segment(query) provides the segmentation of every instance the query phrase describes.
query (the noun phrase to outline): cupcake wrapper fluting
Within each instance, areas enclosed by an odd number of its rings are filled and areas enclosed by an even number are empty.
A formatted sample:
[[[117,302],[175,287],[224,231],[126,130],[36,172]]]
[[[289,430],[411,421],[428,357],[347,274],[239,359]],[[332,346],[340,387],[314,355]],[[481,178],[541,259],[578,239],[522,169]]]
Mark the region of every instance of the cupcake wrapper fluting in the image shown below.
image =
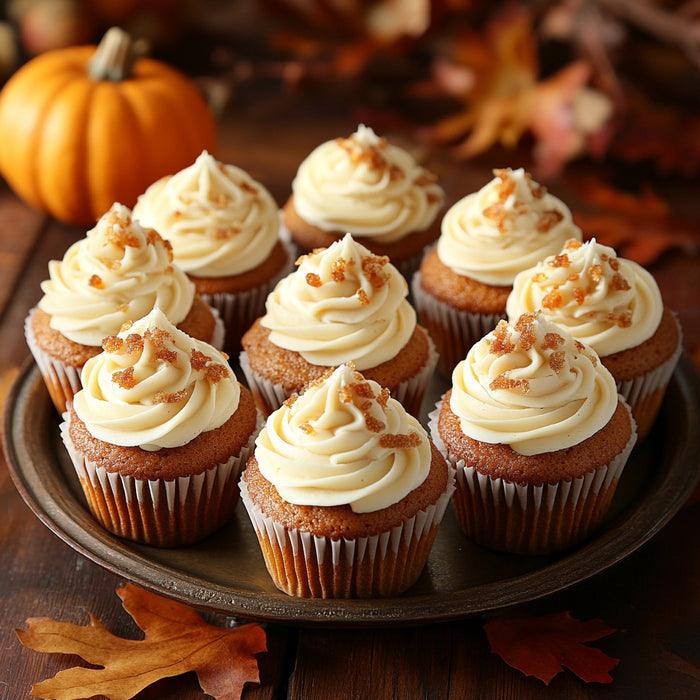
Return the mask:
[[[416,582],[424,567],[440,524],[454,489],[454,477],[451,469],[448,487],[435,504],[417,513],[403,524],[383,533],[373,536],[334,540],[287,527],[264,514],[262,510],[251,502],[245,481],[241,478],[240,487],[241,499],[247,511],[257,535],[267,569],[275,585],[284,592],[297,597],[336,598],[394,596],[403,592]]]
[[[437,426],[441,401],[429,417],[431,436],[436,446],[456,470],[456,487],[453,503],[458,522],[466,535],[477,543],[495,550],[529,555],[548,554],[566,549],[590,537],[600,525],[608,511],[620,477],[637,439],[636,429],[632,418],[633,433],[623,451],[610,462],[580,477],[552,484],[532,485],[520,485],[479,473],[476,468],[452,456],[440,437]]]
[[[168,480],[163,479],[145,480],[112,472],[86,459],[76,448],[69,436],[69,413],[65,413],[60,428],[61,436],[77,474],[91,513],[103,527],[114,534],[131,540],[162,547],[174,547],[193,543],[213,532],[231,518],[238,500],[238,477],[253,449],[257,430],[253,432],[248,443],[238,455],[199,474]]]
[[[26,342],[36,362],[53,403],[60,415],[66,410],[66,404],[72,400],[74,395],[82,388],[81,379],[81,373],[82,367],[74,367],[52,357],[38,346],[32,327],[32,318],[36,310],[36,306],[26,317],[24,327]]]
[[[669,359],[647,374],[626,381],[618,382],[618,391],[629,404],[636,422],[640,442],[648,435],[655,421],[660,409],[666,389],[677,365],[683,348],[681,330],[676,317],[679,330],[679,343],[677,348]]]
[[[200,294],[203,299],[221,315],[226,331],[226,344],[224,349],[230,354],[240,352],[240,338],[259,316],[263,315],[265,311],[265,304],[267,297],[281,279],[294,269],[292,252],[289,244],[285,244],[287,255],[287,262],[278,273],[256,288],[230,293]]]
[[[392,397],[401,403],[407,412],[417,417],[420,413],[420,409],[438,360],[438,354],[434,343],[428,334],[429,351],[428,357],[424,366],[415,376],[397,385],[391,393]],[[239,365],[259,408],[266,416],[279,408],[292,395],[284,387],[256,374],[251,367],[246,350],[240,352],[239,359]]]
[[[439,353],[438,367],[443,374],[449,378],[455,366],[465,358],[471,346],[495,328],[499,321],[506,318],[505,314],[480,314],[456,309],[426,293],[421,284],[421,272],[416,272],[411,279],[413,300],[421,323],[428,331],[435,343]]]

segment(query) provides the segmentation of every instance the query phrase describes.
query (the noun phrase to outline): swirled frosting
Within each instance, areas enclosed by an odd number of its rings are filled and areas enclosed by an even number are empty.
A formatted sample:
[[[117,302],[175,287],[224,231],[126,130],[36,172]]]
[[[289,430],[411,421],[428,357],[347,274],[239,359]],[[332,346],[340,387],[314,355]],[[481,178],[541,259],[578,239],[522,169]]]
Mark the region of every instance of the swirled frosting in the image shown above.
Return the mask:
[[[99,220],[94,228],[67,250],[62,261],[49,261],[49,279],[40,284],[44,295],[38,306],[51,316],[50,326],[74,342],[99,347],[103,338],[115,334],[124,323],[140,318],[158,306],[174,324],[180,323],[190,311],[195,293],[195,287],[183,271],[174,265],[170,244],[153,231],[143,227],[133,219],[131,210],[117,202]]]
[[[507,302],[506,310],[509,317],[514,318],[525,312],[540,310],[544,317],[567,329],[575,338],[589,345],[602,357],[639,345],[653,335],[659,325],[663,311],[663,301],[657,284],[652,275],[636,262],[618,257],[612,248],[602,245],[593,239],[583,244],[575,240],[568,241],[559,254],[550,256],[533,267],[517,275]]]
[[[437,246],[437,252],[441,262],[459,274],[492,286],[510,286],[519,272],[532,266],[547,256],[559,252],[566,240],[573,238],[581,240],[581,231],[573,222],[569,208],[535,181],[522,169],[502,169],[494,171],[495,177],[477,192],[467,195],[452,206],[443,218]]]
[[[390,398],[389,392],[346,365],[341,365],[325,378],[311,385],[304,393],[288,402],[270,415],[256,442],[255,455],[262,475],[274,485],[282,498],[297,505],[333,506],[347,504],[357,513],[376,511],[398,502],[425,480],[431,465],[431,450],[427,434],[418,421],[407,413],[398,401]]]
[[[563,449],[581,442],[600,430],[610,419],[616,409],[618,397],[615,381],[593,350],[571,337],[566,331],[537,314],[524,314],[514,322],[501,321],[495,329],[475,344],[453,372],[450,406],[459,419],[462,431],[471,438],[488,443],[508,444],[514,450],[526,456]]]
[[[262,325],[271,330],[270,341],[279,347],[299,352],[304,359],[312,365],[335,366],[351,361],[361,371],[393,358],[409,340],[416,326],[416,313],[407,300],[408,286],[404,278],[386,257],[373,255],[347,233],[344,238],[325,249],[320,249],[298,259],[296,271],[281,280],[267,298],[266,313],[261,320]]]
[[[278,241],[279,227],[279,214],[277,205],[267,189],[240,168],[217,161],[204,150],[192,165],[173,175],[162,178],[151,185],[138,199],[134,209],[134,217],[155,229],[172,243],[175,263],[192,276],[210,278],[238,275],[257,267],[267,258]]]
[[[94,437],[108,443],[124,446],[137,446],[150,451],[184,445],[201,433],[220,427],[237,410],[240,393],[240,387],[225,357],[210,345],[192,338],[178,329],[156,308],[146,316],[104,340],[103,351],[85,364],[81,376],[83,389],[74,396],[74,410]]]
[[[295,209],[306,222],[326,231],[351,232],[356,238],[367,237],[379,243],[392,243],[411,233],[425,230],[432,224],[444,200],[444,193],[437,183],[434,175],[418,164],[408,152],[377,136],[371,128],[361,125],[349,138],[339,138],[322,143],[309,154],[300,165],[292,184]]]

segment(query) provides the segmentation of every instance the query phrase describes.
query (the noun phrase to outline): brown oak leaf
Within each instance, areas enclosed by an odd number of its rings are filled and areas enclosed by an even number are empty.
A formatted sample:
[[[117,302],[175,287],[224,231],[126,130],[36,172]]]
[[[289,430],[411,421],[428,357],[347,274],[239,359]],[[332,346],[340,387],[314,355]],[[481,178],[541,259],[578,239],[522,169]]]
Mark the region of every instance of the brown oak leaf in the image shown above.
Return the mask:
[[[92,614],[90,627],[55,621],[49,618],[34,618],[27,620],[28,630],[15,630],[22,644],[37,651],[75,654],[99,668],[76,667],[62,671],[53,677],[33,686],[31,695],[35,697],[65,700],[103,695],[112,700],[128,700],[159,679],[196,671],[202,691],[220,700],[239,700],[245,682],[259,682],[259,672],[255,654],[266,650],[266,634],[258,624],[247,624],[231,629],[220,628],[209,624],[192,608],[128,584],[117,590],[124,607],[145,634],[143,640],[130,640],[113,635]]]
[[[598,619],[580,621],[572,617],[568,611],[537,617],[524,617],[504,616],[493,618],[485,623],[484,627],[493,652],[498,654],[505,662],[528,676],[535,676],[547,684],[565,667],[587,682],[611,683],[612,679],[608,672],[620,662],[596,648],[587,646],[581,643],[599,639],[616,631]]]
[[[575,211],[573,216],[576,223],[582,230],[586,238],[595,237],[599,243],[612,247],[623,257],[633,260],[644,266],[649,266],[670,249],[679,249],[688,254],[697,254],[700,250],[700,226],[696,224],[673,215],[671,207],[648,186],[642,187],[638,193],[625,192],[598,181],[581,180],[578,184],[579,195],[593,209],[589,211]]]

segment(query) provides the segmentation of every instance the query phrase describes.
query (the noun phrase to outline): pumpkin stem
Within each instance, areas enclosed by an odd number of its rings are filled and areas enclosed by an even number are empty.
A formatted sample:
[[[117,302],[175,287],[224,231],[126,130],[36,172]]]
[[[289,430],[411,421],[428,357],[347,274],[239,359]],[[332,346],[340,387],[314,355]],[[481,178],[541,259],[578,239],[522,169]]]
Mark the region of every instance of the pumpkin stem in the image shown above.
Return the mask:
[[[123,81],[131,77],[134,63],[144,51],[140,43],[133,40],[130,35],[118,27],[111,27],[104,35],[88,64],[88,73],[95,80]]]

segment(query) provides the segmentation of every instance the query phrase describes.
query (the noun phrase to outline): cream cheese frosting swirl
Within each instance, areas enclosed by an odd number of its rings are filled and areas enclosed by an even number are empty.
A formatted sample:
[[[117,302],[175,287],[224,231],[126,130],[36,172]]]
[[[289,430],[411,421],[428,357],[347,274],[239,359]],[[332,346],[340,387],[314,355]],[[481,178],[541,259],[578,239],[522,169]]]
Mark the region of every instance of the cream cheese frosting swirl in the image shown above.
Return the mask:
[[[393,243],[411,233],[425,230],[433,223],[444,200],[444,192],[437,183],[435,176],[417,163],[411,154],[379,137],[371,128],[361,125],[349,138],[340,138],[323,143],[313,150],[300,165],[292,184],[295,210],[305,221],[325,231],[351,232],[356,238],[367,237],[378,243]]]
[[[157,305],[174,324],[180,323],[190,311],[195,293],[194,285],[183,271],[174,265],[170,244],[153,231],[142,227],[132,216],[132,211],[117,202],[99,220],[94,228],[67,250],[62,261],[49,261],[49,279],[40,284],[44,295],[38,306],[51,316],[50,326],[74,342],[99,347],[103,338],[116,333],[124,323],[143,317]]]
[[[577,339],[589,345],[602,357],[637,346],[652,336],[659,325],[663,312],[663,301],[657,284],[652,275],[636,262],[617,257],[614,249],[600,244],[594,239],[582,244],[575,240],[568,241],[560,253],[549,257],[517,276],[507,302],[506,310],[509,317],[514,318],[525,312],[540,310],[543,316],[565,328]]]
[[[268,190],[238,167],[218,161],[204,150],[192,165],[173,175],[162,178],[151,185],[138,199],[134,209],[134,217],[155,229],[172,243],[175,261],[186,272],[194,276],[207,278],[233,276],[252,270],[267,258],[278,241],[280,224],[278,207]]]
[[[352,361],[360,371],[380,364],[394,357],[408,341],[416,327],[416,313],[407,300],[408,286],[404,278],[387,258],[374,255],[353,239],[351,234],[325,248],[299,258],[297,270],[281,280],[267,297],[266,312],[260,323],[270,330],[270,341],[279,347],[298,352],[310,364],[330,367]]]
[[[514,322],[500,321],[496,329],[477,342],[453,371],[450,407],[459,418],[462,431],[468,436],[482,442],[509,445],[514,450],[526,456],[568,448],[590,437],[607,424],[617,407],[618,397],[615,381],[593,350],[571,337],[566,331],[537,314],[524,314]]]
[[[282,498],[297,505],[334,506],[348,504],[357,513],[377,511],[397,503],[426,479],[431,465],[431,449],[427,434],[418,421],[404,410],[400,403],[389,396],[389,392],[346,365],[341,365],[325,378],[313,384],[301,396],[295,397],[270,415],[256,441],[255,455],[262,475],[274,485]]]
[[[185,445],[199,434],[220,427],[237,410],[240,393],[240,387],[225,357],[210,345],[192,338],[178,329],[156,308],[143,318],[125,327],[118,335],[105,338],[103,352],[87,361],[81,375],[83,387],[74,397],[74,410],[94,437],[108,443],[124,446],[138,446],[149,451]]]
[[[567,239],[582,239],[581,231],[573,222],[569,208],[535,181],[522,168],[516,170],[506,169],[494,170],[495,178],[475,193],[471,193],[457,202],[448,210],[441,223],[441,233],[437,245],[437,253],[442,263],[461,275],[492,286],[510,286],[518,272],[532,266],[547,256],[558,252]]]

